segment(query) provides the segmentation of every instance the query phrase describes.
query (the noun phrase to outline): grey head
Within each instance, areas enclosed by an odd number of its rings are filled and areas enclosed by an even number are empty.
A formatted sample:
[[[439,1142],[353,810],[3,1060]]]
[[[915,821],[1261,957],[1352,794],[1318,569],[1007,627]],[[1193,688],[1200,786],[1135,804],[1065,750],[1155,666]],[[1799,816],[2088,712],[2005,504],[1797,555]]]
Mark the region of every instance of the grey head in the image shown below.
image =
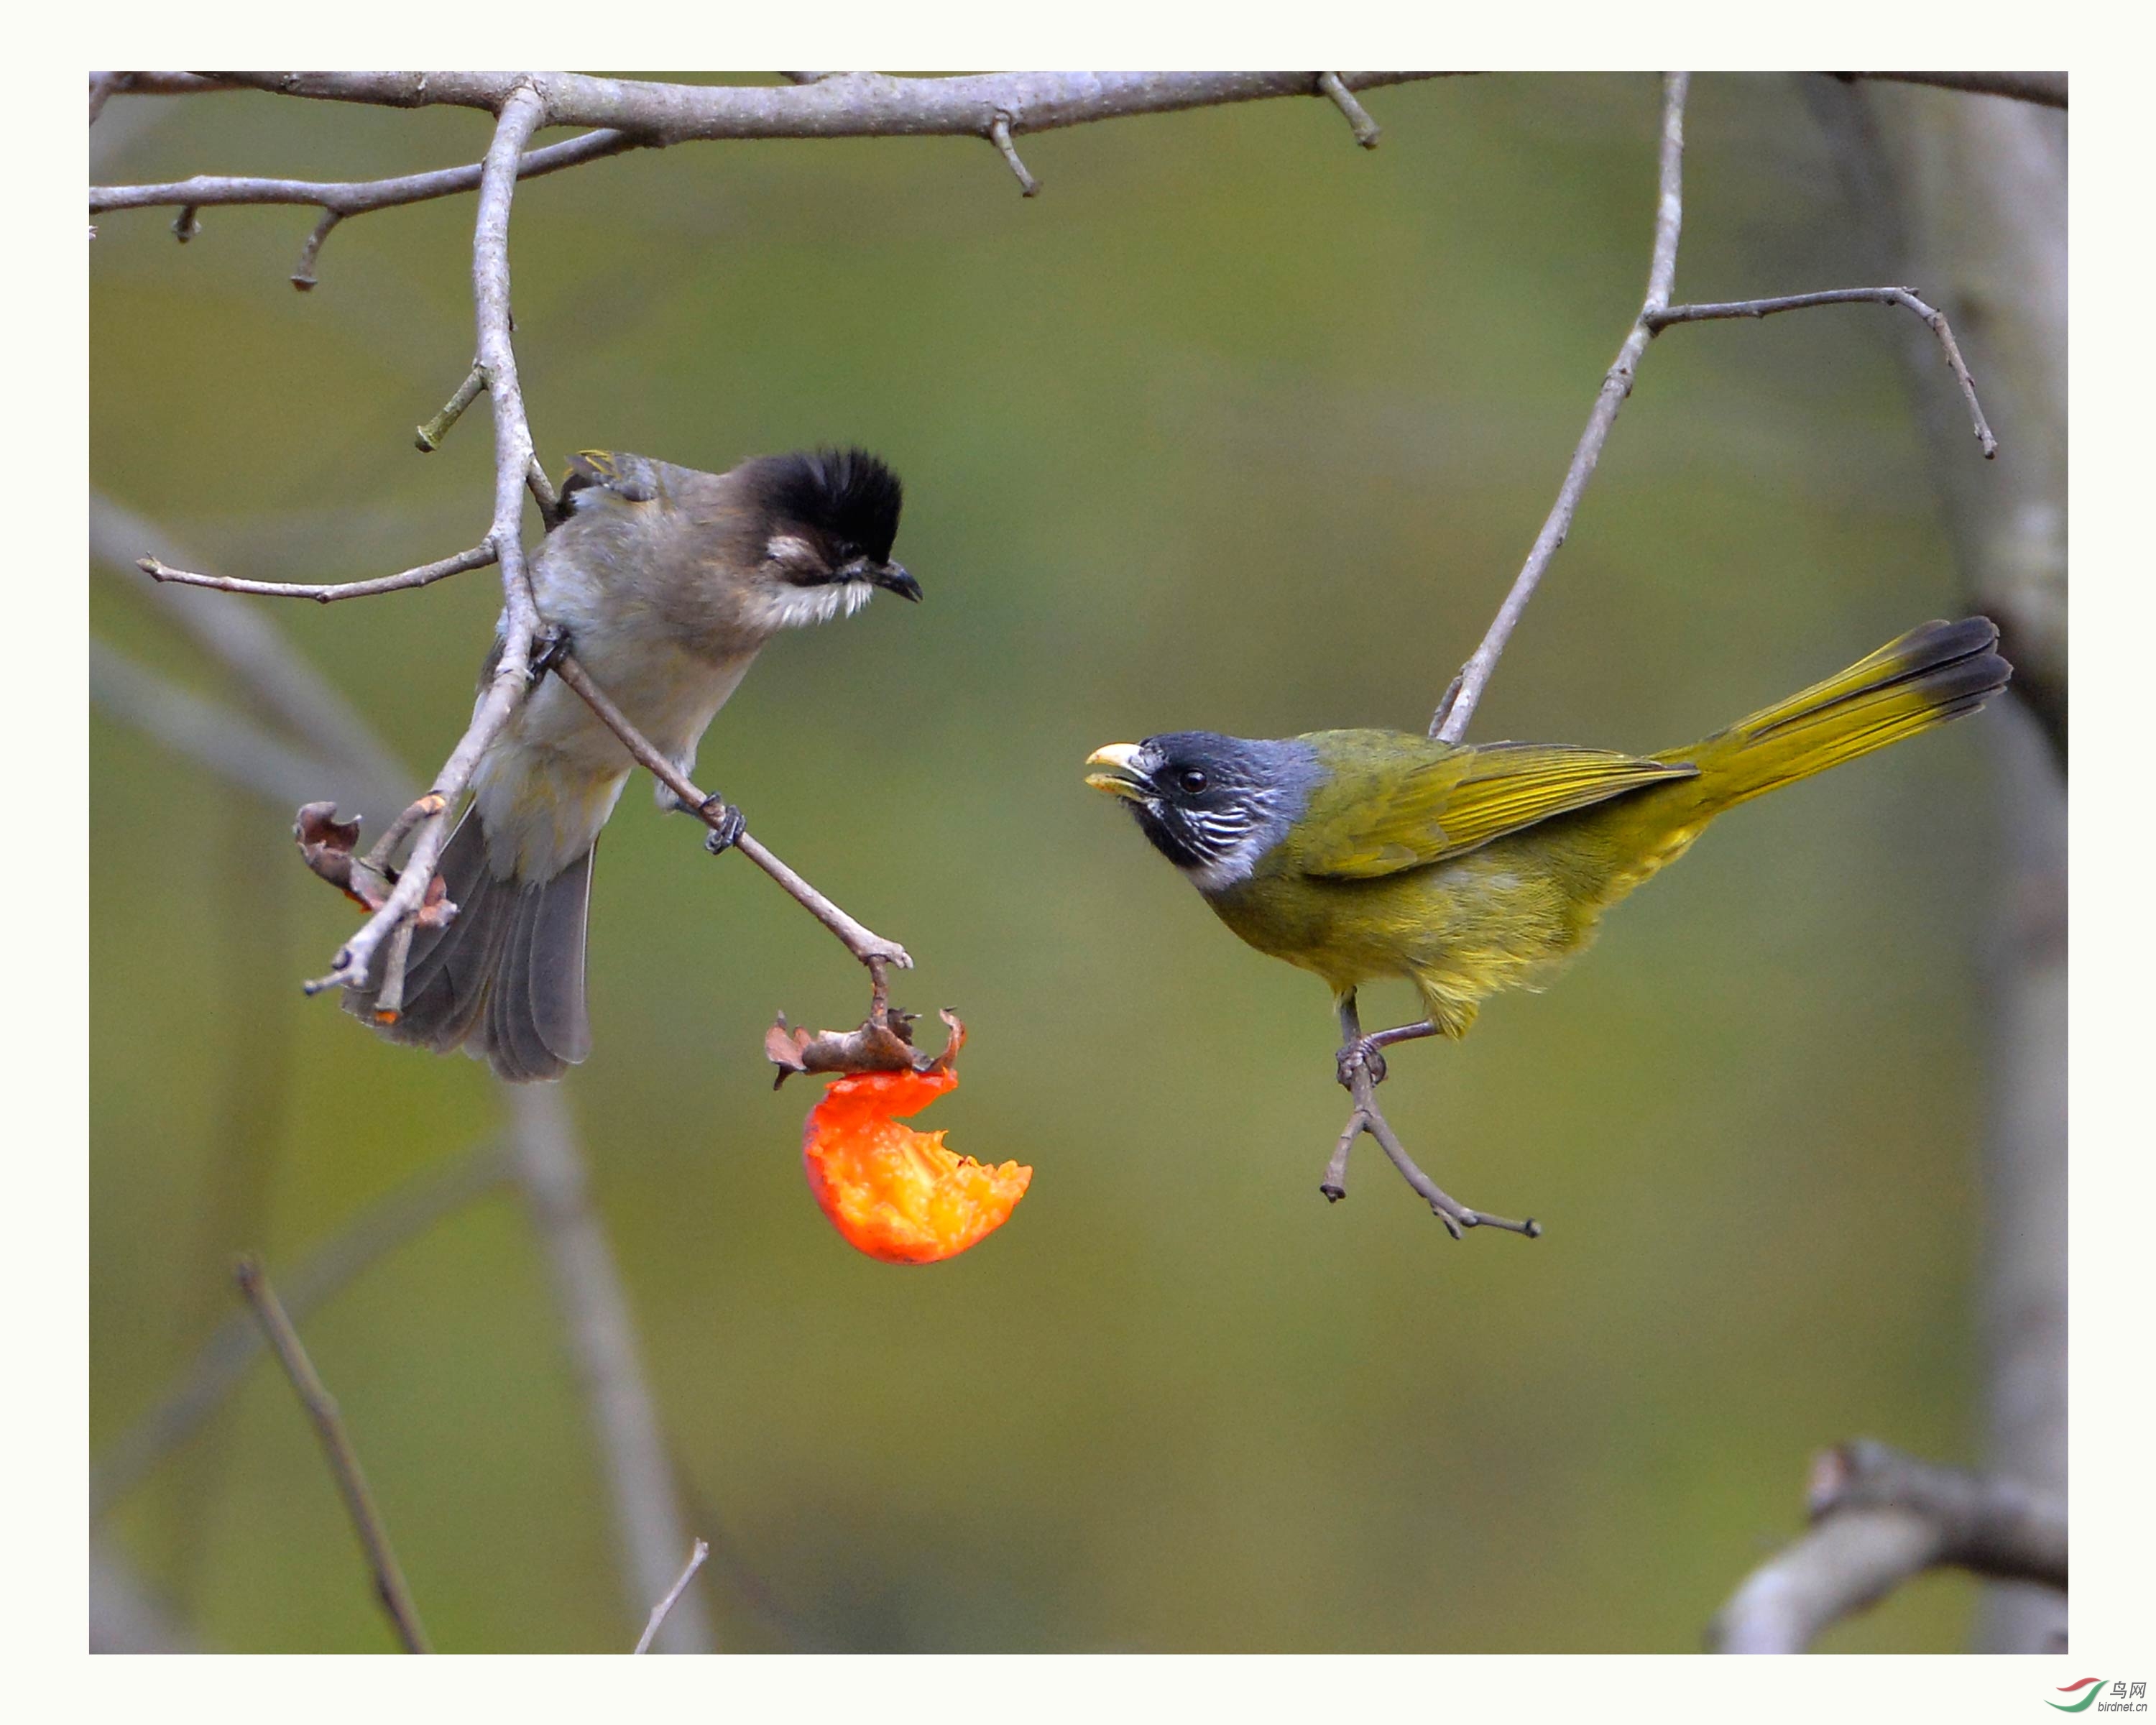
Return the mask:
[[[1139,744],[1111,744],[1089,757],[1086,783],[1127,803],[1149,842],[1206,895],[1221,892],[1247,879],[1306,808],[1312,790],[1326,777],[1309,745],[1297,740],[1250,740],[1205,732],[1184,732],[1150,737]]]

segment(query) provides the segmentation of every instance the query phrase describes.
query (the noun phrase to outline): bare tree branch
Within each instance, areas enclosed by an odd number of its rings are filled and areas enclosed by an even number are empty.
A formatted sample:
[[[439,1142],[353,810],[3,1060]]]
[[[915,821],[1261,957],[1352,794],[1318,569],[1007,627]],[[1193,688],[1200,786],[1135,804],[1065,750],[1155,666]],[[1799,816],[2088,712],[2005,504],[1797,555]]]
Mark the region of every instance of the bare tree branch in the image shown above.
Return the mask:
[[[430,1651],[422,1625],[336,1404],[318,1375],[293,1325],[255,1260],[242,1259],[234,1272],[239,1284],[311,1422],[372,1572],[376,1592],[406,1652],[425,1653]]]
[[[511,338],[507,230],[517,162],[530,136],[546,119],[542,101],[529,85],[519,85],[506,95],[485,162],[474,241],[474,290],[478,330],[478,364],[485,370],[495,428],[495,486],[490,543],[501,567],[505,601],[502,645],[495,671],[476,707],[472,722],[429,789],[444,800],[441,812],[421,824],[403,872],[389,897],[336,955],[329,974],[307,985],[310,991],[364,985],[372,975],[377,951],[406,926],[423,902],[447,841],[454,811],[481,758],[529,691],[529,658],[538,625],[521,540],[526,475],[534,454]]]
[[[690,1557],[674,1584],[655,1606],[632,1652],[639,1656],[647,1653],[655,1636],[707,1558],[710,1548],[707,1542],[700,1538],[695,1541]]]
[[[634,133],[644,141],[668,144],[695,139],[907,136],[988,136],[1000,116],[1015,133],[1043,131],[1111,119],[1274,98],[1320,95],[1316,72],[1024,72],[928,79],[894,77],[864,71],[837,73],[793,86],[710,86],[639,82],[567,74],[465,72],[247,72],[208,74],[275,94],[401,107],[449,104],[498,112],[513,90],[529,85],[542,96],[550,124],[603,127]],[[1427,71],[1377,71],[1336,74],[1344,89],[1355,91],[1454,74]]]
[[[667,787],[685,810],[696,815],[716,834],[724,832],[728,809],[718,798],[706,795],[639,732],[569,652],[557,655],[551,668],[623,742],[633,757]],[[827,927],[858,961],[872,968],[886,963],[908,969],[913,963],[904,947],[875,933],[818,891],[743,829],[731,843]]]
[[[1844,72],[1833,74],[1841,79],[1892,81],[2003,97],[2062,110],[2068,108],[2068,74],[2064,72]]]
[[[136,558],[135,565],[159,583],[172,583],[238,593],[309,599],[323,603],[426,586],[448,577],[495,563],[497,557],[490,542],[436,562],[383,578],[339,583],[317,584],[273,583],[201,574],[170,567],[153,555]]]
[[[1945,316],[1905,287],[1843,289],[1730,302],[1671,306],[1682,213],[1683,110],[1689,74],[1666,74],[1657,210],[1648,288],[1641,311],[1605,377],[1556,501],[1520,572],[1481,644],[1441,696],[1427,732],[1433,739],[1456,743],[1463,736],[1502,654],[1549,563],[1568,536],[1577,508],[1616,418],[1633,385],[1638,365],[1652,338],[1672,325],[1740,317],[1758,319],[1780,312],[1832,304],[1868,302],[1902,306],[1929,326],[1964,395],[1982,454],[1991,459],[1999,448],[1978,400],[1974,385]]]
[[[1498,661],[1545,570],[1569,532],[1574,513],[1620,409],[1630,393],[1636,367],[1654,335],[1648,319],[1667,306],[1673,287],[1682,214],[1681,176],[1684,110],[1690,74],[1665,74],[1657,198],[1649,282],[1642,310],[1604,378],[1556,501],[1525,562],[1485,636],[1441,701],[1428,727],[1430,737],[1455,743],[1463,736]]]
[[[475,163],[370,181],[321,182],[262,177],[194,176],[184,181],[132,185],[92,186],[88,193],[92,214],[131,208],[178,205],[201,208],[244,205],[311,205],[346,218],[473,191],[480,185],[485,162]],[[525,152],[517,163],[518,178],[536,177],[639,146],[643,141],[623,132],[603,130]]]
[[[1906,308],[1923,321],[1938,341],[1946,362],[1961,389],[1971,414],[1974,432],[1986,459],[1994,459],[1999,445],[1983,413],[1971,376],[1944,315],[1922,300],[1907,287],[1884,286],[1823,290],[1765,299],[1671,306],[1645,318],[1652,335],[1674,324],[1732,318],[1759,319],[1784,311],[1839,304],[1873,303]]]
[[[2068,1579],[2067,1523],[2064,1502],[2018,1483],[1924,1462],[1882,1444],[1861,1439],[1824,1452],[1814,1460],[1808,1506],[1813,1529],[1747,1579],[1708,1629],[1709,1649],[1725,1653],[1801,1653],[1830,1625],[1877,1603],[1911,1577],[1930,1567],[1949,1564],[1996,1579],[2036,1582],[2064,1592]]]
[[[617,1265],[588,1200],[587,1176],[567,1107],[557,1086],[545,1085],[504,1086],[514,1123],[514,1158],[536,1230],[544,1245],[572,1364],[594,1421],[619,1543],[624,1606],[634,1623],[675,1579],[683,1541],[682,1518],[670,1460],[643,1371],[635,1328]],[[684,1599],[659,1632],[661,1651],[686,1653],[711,1651],[711,1630],[695,1599]]]

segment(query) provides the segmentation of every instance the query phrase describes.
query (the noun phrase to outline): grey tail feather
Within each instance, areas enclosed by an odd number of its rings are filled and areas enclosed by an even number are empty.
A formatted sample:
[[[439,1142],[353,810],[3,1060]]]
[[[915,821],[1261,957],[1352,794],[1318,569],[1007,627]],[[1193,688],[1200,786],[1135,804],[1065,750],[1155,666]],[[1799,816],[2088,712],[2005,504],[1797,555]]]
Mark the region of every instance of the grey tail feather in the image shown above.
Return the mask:
[[[533,886],[495,879],[489,865],[484,831],[475,810],[467,810],[446,848],[439,870],[459,914],[446,928],[418,932],[408,962],[405,999],[398,1019],[388,1025],[372,1022],[376,991],[346,991],[345,1009],[368,1020],[386,1039],[446,1052],[460,1045],[487,1057],[498,1076],[514,1082],[555,1078],[589,1055],[590,1036],[585,1000],[586,932],[593,852],[588,852],[553,878]]]

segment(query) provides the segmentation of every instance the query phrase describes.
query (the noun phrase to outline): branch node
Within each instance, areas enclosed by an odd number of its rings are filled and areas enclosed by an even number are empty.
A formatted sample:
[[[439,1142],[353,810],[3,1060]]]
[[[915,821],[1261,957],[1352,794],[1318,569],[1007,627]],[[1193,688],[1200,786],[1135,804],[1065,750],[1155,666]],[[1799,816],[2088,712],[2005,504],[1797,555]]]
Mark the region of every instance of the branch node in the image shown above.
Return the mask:
[[[198,235],[201,231],[198,205],[188,203],[182,207],[172,224],[172,231],[177,242],[184,245]]]
[[[1368,151],[1377,148],[1383,131],[1345,85],[1337,72],[1327,71],[1317,74],[1317,91],[1331,99],[1348,121],[1358,145]]]
[[[988,136],[1020,183],[1023,196],[1029,198],[1037,195],[1040,188],[1040,182],[1028,170],[1016,151],[1012,134],[1012,116],[999,111],[991,122]]]

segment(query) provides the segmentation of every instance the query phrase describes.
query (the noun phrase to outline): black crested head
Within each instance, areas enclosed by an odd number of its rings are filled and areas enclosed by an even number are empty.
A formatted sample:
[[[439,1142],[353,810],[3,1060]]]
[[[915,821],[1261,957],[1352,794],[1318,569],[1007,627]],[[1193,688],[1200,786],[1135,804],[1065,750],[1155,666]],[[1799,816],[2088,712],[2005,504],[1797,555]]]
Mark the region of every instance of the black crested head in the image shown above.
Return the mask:
[[[876,564],[889,562],[902,507],[902,486],[898,478],[878,457],[858,447],[800,452],[769,458],[759,465],[762,501],[776,519],[810,530],[823,540],[834,566],[863,556]]]

